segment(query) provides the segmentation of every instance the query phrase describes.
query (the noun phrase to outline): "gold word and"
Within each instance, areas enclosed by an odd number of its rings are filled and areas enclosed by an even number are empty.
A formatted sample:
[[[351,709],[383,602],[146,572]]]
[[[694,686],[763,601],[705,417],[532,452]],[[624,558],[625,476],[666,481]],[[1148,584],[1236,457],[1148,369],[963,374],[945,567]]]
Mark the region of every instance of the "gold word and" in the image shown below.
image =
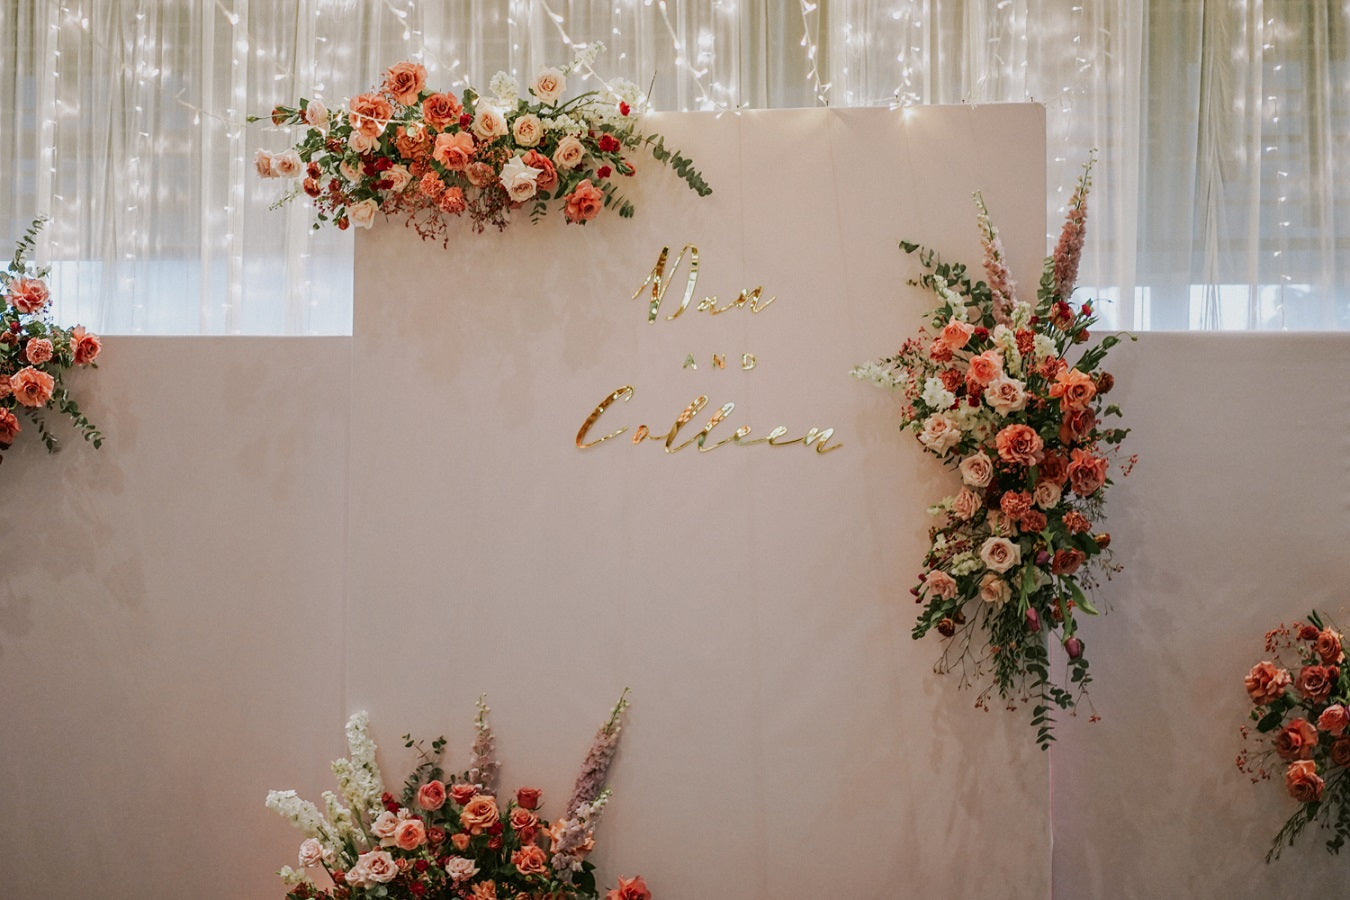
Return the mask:
[[[708,439],[712,432],[735,408],[734,402],[727,402],[714,412],[700,430],[680,443],[675,443],[681,431],[709,402],[708,395],[699,395],[681,412],[668,431],[662,434],[654,434],[647,425],[638,425],[631,439],[634,446],[649,440],[663,442],[666,453],[674,453],[696,444],[699,452],[708,452],[724,445],[749,446],[759,444],[778,447],[800,444],[807,447],[814,445],[817,453],[824,453],[840,448],[843,444],[830,444],[835,429],[813,427],[800,437],[783,440],[789,429],[780,424],[763,437],[747,440],[752,430],[747,424],[739,427],[728,437],[710,444]],[[583,423],[576,436],[576,446],[582,450],[594,447],[628,431],[627,425],[593,440],[587,440],[590,430],[612,404],[618,401],[628,402],[634,395],[636,389],[629,384],[614,391],[600,402]]]
[[[753,370],[757,364],[757,360],[754,354],[744,352],[741,357],[741,368],[746,371]],[[724,354],[713,353],[712,362],[713,367],[720,370],[726,368],[726,358]],[[698,365],[693,353],[686,355],[682,368],[698,370]]]
[[[683,297],[678,308],[665,318],[669,322],[679,317],[688,307],[696,291],[699,265],[698,248],[688,243],[678,254],[667,275],[666,266],[669,255],[669,247],[663,247],[654,267],[632,296],[634,300],[650,287],[650,297],[648,311],[648,323],[656,322],[661,304],[669,286],[685,257],[689,257],[688,273]],[[763,286],[758,286],[752,289],[743,289],[737,297],[719,308],[716,295],[705,296],[695,307],[695,311],[718,315],[735,309],[748,308],[752,314],[761,312],[774,302],[776,295],[763,300]]]

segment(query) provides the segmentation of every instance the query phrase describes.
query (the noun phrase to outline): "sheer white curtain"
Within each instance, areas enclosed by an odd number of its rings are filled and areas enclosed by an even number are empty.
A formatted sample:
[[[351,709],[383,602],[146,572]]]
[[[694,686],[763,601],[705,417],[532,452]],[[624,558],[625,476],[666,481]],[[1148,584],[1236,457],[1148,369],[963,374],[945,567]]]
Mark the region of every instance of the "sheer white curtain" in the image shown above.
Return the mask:
[[[342,333],[350,325],[350,234],[310,233],[305,205],[268,210],[278,188],[251,175],[253,149],[284,147],[286,134],[243,118],[299,96],[322,96],[332,107],[376,81],[385,67],[407,57],[425,62],[436,85],[484,84],[498,68],[523,74],[570,56],[569,42],[604,41],[600,69],[650,85],[658,109],[1036,100],[1048,107],[1050,219],[1053,225],[1091,148],[1099,155],[1083,275],[1116,325],[1149,328],[1350,328],[1350,285],[1337,257],[1346,245],[1350,192],[1337,189],[1350,164],[1350,3],[1315,0],[637,0],[157,0],[11,0],[0,7],[0,239],[15,236],[36,213],[51,215],[41,251],[54,262],[60,316],[111,333]]]

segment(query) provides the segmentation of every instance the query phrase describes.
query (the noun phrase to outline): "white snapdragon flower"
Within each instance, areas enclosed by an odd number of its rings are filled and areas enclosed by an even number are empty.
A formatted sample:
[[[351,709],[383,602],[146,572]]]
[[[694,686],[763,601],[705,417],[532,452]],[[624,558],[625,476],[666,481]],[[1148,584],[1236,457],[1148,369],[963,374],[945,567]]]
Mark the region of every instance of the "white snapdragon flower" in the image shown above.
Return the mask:
[[[311,802],[301,799],[293,789],[284,791],[269,791],[265,803],[266,808],[271,809],[291,821],[293,825],[307,837],[320,838],[326,833],[327,824],[315,805]]]
[[[905,387],[908,382],[908,373],[902,371],[896,372],[870,360],[850,370],[850,375],[860,380],[869,382],[877,386],[894,389]]]
[[[926,381],[920,398],[930,407],[937,410],[946,410],[952,407],[956,399],[955,395],[947,389],[941,380],[936,377],[930,377]]]
[[[1018,301],[1014,303],[1011,315],[1012,328],[1015,330],[1025,329],[1029,324],[1033,311],[1031,305],[1024,301]]]

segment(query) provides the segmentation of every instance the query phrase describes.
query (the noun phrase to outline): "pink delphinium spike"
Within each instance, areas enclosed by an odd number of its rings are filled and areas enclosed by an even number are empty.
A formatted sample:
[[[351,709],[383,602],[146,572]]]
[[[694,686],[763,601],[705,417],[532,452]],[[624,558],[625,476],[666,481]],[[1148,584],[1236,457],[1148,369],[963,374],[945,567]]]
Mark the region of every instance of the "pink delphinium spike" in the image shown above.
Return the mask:
[[[979,212],[978,221],[984,253],[984,264],[987,280],[993,299],[993,313],[997,322],[1007,324],[1015,299],[1015,285],[1004,258],[1002,245],[981,194],[976,191],[973,195]]]
[[[490,708],[486,705],[484,696],[479,696],[477,703],[477,715],[475,721],[476,736],[472,749],[472,760],[468,775],[470,781],[479,785],[488,793],[495,794],[497,776],[500,766],[495,754],[495,742],[488,719]]]
[[[1090,155],[1073,193],[1063,227],[1053,255],[1053,290],[1055,300],[1067,300],[1076,284],[1086,228],[1087,196],[1091,186],[1091,170],[1095,159],[1095,155]]]
[[[573,792],[566,808],[565,818],[572,818],[580,807],[593,801],[599,796],[604,786],[608,770],[616,750],[622,726],[621,719],[628,706],[628,688],[625,688],[608,721],[601,726],[585,759],[574,786]]]

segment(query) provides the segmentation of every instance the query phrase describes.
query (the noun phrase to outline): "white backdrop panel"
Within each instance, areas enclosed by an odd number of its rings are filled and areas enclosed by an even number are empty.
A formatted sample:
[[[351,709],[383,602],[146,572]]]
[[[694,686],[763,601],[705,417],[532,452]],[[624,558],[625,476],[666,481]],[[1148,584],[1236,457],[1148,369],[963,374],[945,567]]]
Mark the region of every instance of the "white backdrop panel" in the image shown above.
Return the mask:
[[[944,488],[895,428],[891,398],[848,377],[852,364],[894,351],[931,301],[903,281],[917,272],[896,241],[916,237],[978,266],[980,254],[971,192],[980,188],[1001,223],[1015,274],[1034,285],[1043,253],[1043,111],[1028,106],[784,112],[659,117],[650,124],[699,163],[715,194],[700,200],[648,158],[638,156],[637,217],[566,228],[561,220],[456,241],[447,251],[386,224],[358,241],[354,339],[348,685],[351,708],[370,708],[385,740],[409,728],[431,737],[451,727],[452,748],[464,761],[474,696],[485,691],[495,712],[508,787],[535,781],[560,805],[596,725],[625,684],[636,703],[616,768],[597,861],[606,875],[644,873],[663,897],[887,896],[895,891],[986,896],[1014,883],[1031,896],[1048,891],[1047,763],[1018,717],[977,714],[952,682],[929,673],[938,645],[911,643],[908,594],[928,523],[922,511]],[[723,402],[736,406],[714,439],[748,424],[758,438],[780,423],[796,438],[812,426],[836,428],[837,451],[737,446],[667,455],[657,443],[630,444],[633,425],[662,433],[697,394],[711,403],[684,431],[691,436]],[[689,243],[701,251],[697,299],[760,286],[778,299],[767,309],[666,319],[684,285],[682,268],[655,324],[646,322],[646,300],[630,298],[665,248]],[[636,394],[603,415],[592,438],[628,424],[630,432],[583,452],[573,442],[581,423],[601,399],[627,384]],[[739,367],[743,352],[759,360],[751,372]]]

